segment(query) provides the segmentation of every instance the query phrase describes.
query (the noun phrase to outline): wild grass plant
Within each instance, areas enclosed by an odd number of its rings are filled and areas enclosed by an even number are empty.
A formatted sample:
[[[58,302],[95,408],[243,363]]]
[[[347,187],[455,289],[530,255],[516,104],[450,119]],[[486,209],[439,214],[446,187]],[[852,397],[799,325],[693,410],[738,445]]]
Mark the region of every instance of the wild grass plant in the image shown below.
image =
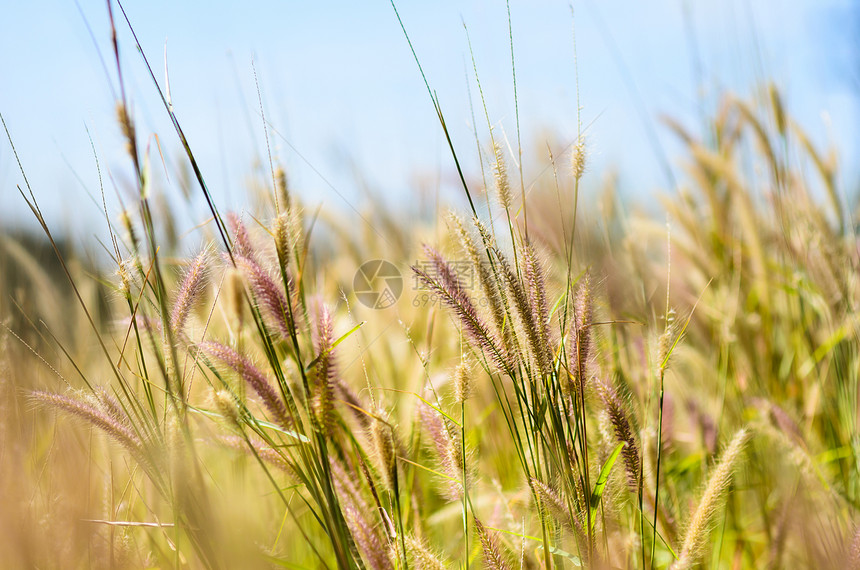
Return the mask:
[[[858,273],[857,210],[844,195],[834,152],[821,152],[785,109],[775,87],[751,102],[727,96],[703,138],[667,119],[686,147],[684,184],[662,201],[670,224],[645,214],[624,214],[608,186],[601,215],[584,192],[588,144],[578,132],[568,154],[549,158],[552,175],[526,188],[521,149],[507,153],[496,139],[486,107],[487,141],[478,136],[486,177],[483,190],[464,185],[470,207],[419,228],[402,227],[380,208],[367,214],[388,236],[358,244],[357,235],[336,232],[336,213],[307,211],[274,163],[258,212],[220,214],[171,106],[164,102],[211,215],[204,238],[190,256],[169,232],[169,211],[156,214],[156,192],[124,84],[114,29],[119,124],[135,175],[136,199],[114,223],[106,213],[106,242],[115,266],[95,280],[54,236],[22,169],[23,193],[58,260],[53,272],[3,235],[3,328],[0,334],[0,498],[0,556],[12,567],[539,568],[860,567],[858,521]],[[423,287],[382,311],[363,306],[350,287],[356,267],[368,259],[388,259]],[[432,99],[447,135],[442,108]]]

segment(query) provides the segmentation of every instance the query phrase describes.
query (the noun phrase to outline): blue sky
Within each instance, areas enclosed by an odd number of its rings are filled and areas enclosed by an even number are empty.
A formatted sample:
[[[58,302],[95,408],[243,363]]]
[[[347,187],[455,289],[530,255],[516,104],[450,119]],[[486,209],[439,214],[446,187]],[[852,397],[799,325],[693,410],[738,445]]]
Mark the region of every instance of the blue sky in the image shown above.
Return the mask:
[[[247,205],[243,189],[266,152],[252,65],[256,68],[267,118],[278,132],[271,139],[274,157],[286,167],[293,187],[307,202],[347,210],[366,202],[355,173],[381,195],[397,204],[412,205],[418,185],[454,198],[453,170],[431,103],[388,1],[248,2],[128,1],[124,7],[163,86],[165,44],[173,105],[218,202],[225,208]],[[669,113],[695,128],[701,103],[708,110],[726,89],[749,97],[760,79],[772,79],[782,88],[788,108],[819,142],[835,141],[847,157],[854,155],[858,123],[856,62],[851,62],[852,0],[795,1],[749,0],[574,1],[574,16],[567,0],[511,0],[521,119],[526,149],[539,148],[541,133],[550,130],[562,141],[576,138],[577,92],[573,44],[575,27],[582,119],[587,126],[591,185],[610,167],[618,167],[625,195],[643,203],[668,184],[646,135],[640,109],[658,132],[674,166],[678,163],[669,134],[655,121],[658,114]],[[115,187],[125,192],[130,175],[114,113],[115,80],[105,3],[68,0],[6,1],[0,21],[0,106],[34,190],[51,224],[91,235],[100,212],[87,194],[98,195],[99,181],[88,133],[92,136],[113,217],[119,211]],[[479,173],[467,89],[477,96],[463,23],[468,27],[490,115],[497,131],[515,137],[507,16],[503,0],[403,2],[397,5],[470,173]],[[122,20],[118,22],[123,64],[139,134],[148,141],[155,132],[171,164],[180,161],[180,147]],[[28,218],[15,186],[23,182],[4,137],[0,147],[0,224],[10,226]],[[188,208],[178,205],[189,226],[206,218],[198,199]],[[486,142],[486,123],[477,108],[479,133]],[[174,175],[164,188],[170,195],[179,193]],[[623,76],[622,65],[638,92],[633,98]]]

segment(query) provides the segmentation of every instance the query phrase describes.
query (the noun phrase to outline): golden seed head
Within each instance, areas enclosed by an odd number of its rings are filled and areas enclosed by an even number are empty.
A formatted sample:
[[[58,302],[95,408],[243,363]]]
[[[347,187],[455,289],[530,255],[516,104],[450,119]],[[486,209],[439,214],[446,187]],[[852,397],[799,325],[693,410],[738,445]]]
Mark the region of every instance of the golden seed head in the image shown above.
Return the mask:
[[[470,368],[465,361],[462,361],[456,368],[454,376],[455,398],[458,403],[462,403],[471,397],[473,388],[472,375]]]
[[[117,274],[120,279],[122,292],[126,297],[130,297],[131,291],[132,273],[133,263],[129,260],[121,260],[119,264],[118,263]]]
[[[668,363],[666,360],[669,355],[672,340],[671,329],[667,328],[660,336],[658,342],[658,359],[657,357],[658,364],[661,368],[665,368]]]
[[[130,214],[128,210],[123,210],[119,215],[119,219],[123,226],[127,231],[131,232],[132,227],[132,223]]]
[[[584,173],[586,164],[586,148],[585,146],[584,137],[580,135],[574,145],[571,161],[572,172],[574,179],[578,181]]]
[[[389,489],[393,489],[393,480],[396,473],[396,464],[395,449],[393,433],[391,426],[381,419],[375,419],[370,426],[370,437],[378,458],[381,474],[386,485]],[[381,411],[377,414],[384,415],[385,411]]]
[[[238,404],[235,398],[231,392],[225,389],[214,392],[213,399],[216,407],[222,416],[229,421],[229,423],[235,426],[238,426],[240,417]]]
[[[282,167],[277,167],[274,174],[276,187],[276,197],[278,201],[279,208],[283,211],[289,210],[291,206],[290,203],[289,189],[286,174]]]
[[[745,446],[750,437],[750,431],[743,427],[734,436],[719,461],[712,470],[704,492],[688,526],[679,559],[673,567],[684,570],[692,567],[707,551],[709,543],[710,528],[725,496],[735,470],[743,455]]]
[[[494,141],[493,148],[495,159],[493,169],[499,201],[502,207],[506,210],[510,209],[511,201],[511,193],[504,154],[500,146]]]
[[[673,346],[674,340],[674,333],[675,329],[674,322],[674,310],[671,309],[667,317],[667,325],[664,331],[660,336],[658,341],[657,362],[661,369],[666,368],[668,364],[667,359]]]
[[[291,247],[291,214],[289,210],[284,210],[275,218],[274,236],[277,255],[282,268],[286,269],[289,263]]]
[[[411,536],[406,536],[405,541],[407,550],[412,557],[416,567],[428,570],[443,570],[449,567],[421,541]]]
[[[485,247],[490,248],[495,247],[495,241],[491,233],[484,223],[478,218],[474,216],[473,221],[475,226],[478,230],[480,236]]]
[[[123,135],[126,140],[126,149],[129,154],[133,156],[136,138],[136,134],[134,125],[127,108],[122,102],[118,102],[116,108],[117,118]]]
[[[240,326],[244,321],[245,310],[244,285],[244,281],[241,272],[235,268],[229,268],[226,274],[224,284],[224,297],[226,302],[228,315]]]

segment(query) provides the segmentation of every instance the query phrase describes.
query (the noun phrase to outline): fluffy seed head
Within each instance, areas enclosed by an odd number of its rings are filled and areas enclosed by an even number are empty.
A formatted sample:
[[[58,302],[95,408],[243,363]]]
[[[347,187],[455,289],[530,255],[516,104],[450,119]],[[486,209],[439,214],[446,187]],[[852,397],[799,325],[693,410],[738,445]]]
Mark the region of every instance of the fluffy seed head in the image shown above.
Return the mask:
[[[235,259],[236,263],[247,279],[251,290],[257,303],[274,326],[275,331],[279,333],[283,339],[289,339],[295,327],[291,322],[291,312],[283,287],[278,284],[265,269],[253,259],[236,255]]]
[[[454,374],[454,385],[455,399],[457,403],[464,403],[472,394],[473,388],[472,371],[464,359],[457,367]]]
[[[532,478],[532,485],[540,498],[543,508],[547,511],[560,523],[565,525],[569,524],[569,511],[561,494],[545,483],[535,478]]]
[[[549,307],[546,290],[546,281],[543,268],[537,256],[537,252],[531,243],[525,243],[523,256],[525,268],[524,275],[529,295],[531,319],[536,334],[535,357],[544,376],[552,374],[554,360],[551,345]]]
[[[495,326],[495,332],[504,344],[504,348],[510,353],[514,352],[511,337],[511,328],[506,325],[506,316],[504,305],[498,285],[493,277],[485,250],[479,250],[478,245],[469,231],[467,231],[459,217],[451,212],[449,219],[459,240],[461,248],[475,272],[488,306],[489,312]],[[474,222],[478,227],[482,227],[481,222],[475,217]]]
[[[420,422],[428,434],[435,456],[439,462],[443,474],[447,476],[444,495],[450,500],[455,501],[462,497],[463,489],[461,482],[463,474],[463,455],[461,443],[455,432],[454,425],[428,404],[419,405]]]
[[[343,459],[330,455],[329,459],[334,487],[343,505],[348,505],[357,509],[361,512],[365,512],[371,509],[361,488],[360,484],[364,479],[350,467],[346,465]]]
[[[35,403],[68,413],[81,419],[102,430],[131,453],[134,458],[146,468],[154,469],[153,464],[144,452],[144,444],[128,424],[127,417],[123,413],[123,418],[114,417],[113,410],[105,410],[103,405],[97,405],[81,398],[56,394],[44,391],[34,391],[29,396]]]
[[[238,426],[240,421],[239,409],[238,404],[233,394],[229,390],[224,389],[213,392],[213,399],[216,407],[222,416],[229,421],[231,425]]]
[[[580,180],[585,171],[586,163],[586,149],[584,137],[580,135],[574,145],[571,160],[571,167],[573,176],[576,181]]]
[[[592,342],[591,325],[593,318],[592,297],[589,277],[586,273],[576,292],[573,306],[574,312],[573,325],[570,332],[570,349],[569,354],[573,355],[573,360],[571,369],[574,374],[575,380],[574,391],[581,391],[587,381],[589,360],[592,350]]]
[[[669,355],[669,351],[671,347],[672,340],[671,329],[666,329],[660,336],[658,340],[658,355],[657,362],[661,369],[661,370],[667,367],[668,363],[667,358]]]
[[[244,281],[241,272],[235,268],[231,267],[226,270],[223,288],[223,297],[225,301],[227,315],[240,329],[244,321],[245,313],[245,308]]]
[[[205,288],[206,280],[206,255],[202,251],[193,260],[186,271],[181,282],[170,316],[170,326],[174,334],[181,333],[184,329],[189,314],[194,305],[199,299]]]
[[[405,541],[407,551],[412,558],[412,564],[418,570],[445,570],[449,567],[422,542],[411,536],[406,536]]]
[[[640,465],[639,452],[623,402],[614,387],[606,383],[598,382],[598,389],[611,425],[614,432],[615,439],[626,444],[622,451],[628,485],[630,489],[635,491],[638,487]]]
[[[344,511],[345,519],[357,546],[371,570],[393,570],[393,566],[384,540],[378,532],[378,527],[373,525],[368,519],[368,513],[362,513],[352,506],[345,506]]]
[[[370,426],[370,438],[378,459],[380,471],[386,486],[390,491],[394,489],[394,480],[396,476],[396,465],[395,444],[392,426],[380,419],[375,419]],[[384,414],[384,411],[378,412]]]
[[[586,274],[583,279],[577,290],[574,307],[575,311],[575,328],[579,331],[586,331],[589,327],[592,321],[593,307],[590,279],[589,275]]]
[[[478,231],[483,243],[486,248],[495,248],[495,241],[491,233],[484,223],[478,218],[474,216],[473,222]]]
[[[99,407],[119,423],[127,427],[130,426],[129,416],[118,399],[104,388],[97,388],[93,400],[96,406]]]
[[[507,210],[511,207],[511,191],[508,176],[506,163],[503,151],[499,144],[494,141],[493,149],[495,160],[493,166],[493,171],[495,180],[498,199],[502,207]]]
[[[229,212],[227,216],[228,218],[228,223],[233,234],[233,254],[239,256],[255,260],[255,251],[249,234],[246,227],[242,221],[239,215],[234,212]]]
[[[503,554],[495,534],[491,533],[479,519],[475,518],[475,524],[482,547],[484,556],[485,568],[488,570],[511,570],[511,567]]]
[[[121,128],[122,134],[126,141],[126,150],[131,157],[135,159],[134,152],[136,141],[136,136],[135,127],[126,107],[122,102],[118,102],[116,108],[117,120]]]
[[[276,187],[276,195],[278,202],[278,206],[282,209],[288,211],[291,207],[288,183],[285,170],[281,167],[277,167],[274,174]]]
[[[316,346],[318,356],[309,378],[314,418],[318,428],[329,433],[334,423],[334,390],[338,380],[338,376],[336,371],[333,344],[333,323],[330,311],[326,305],[320,304],[317,313]]]
[[[667,316],[667,323],[664,331],[658,339],[657,363],[661,370],[666,368],[668,365],[668,360],[675,338],[675,331],[674,310],[671,310]]]
[[[227,365],[241,376],[245,382],[251,386],[261,399],[274,420],[282,427],[287,427],[292,424],[283,401],[261,370],[254,365],[249,359],[228,346],[212,341],[202,343],[199,347],[208,355]]]
[[[529,294],[526,290],[525,285],[520,279],[502,251],[498,248],[494,248],[494,254],[498,262],[498,267],[507,289],[509,297],[513,302],[521,319],[530,351],[541,375],[550,376],[552,359],[549,346],[542,342],[539,322],[540,318],[533,309]]]
[[[515,368],[506,349],[500,343],[479,314],[456,273],[435,249],[425,245],[425,250],[432,263],[433,268],[432,275],[417,267],[411,267],[422,282],[429,288],[439,294],[444,301],[456,314],[465,332],[473,344],[487,353],[501,370],[506,372]]]
[[[710,527],[722,499],[730,483],[735,468],[741,457],[745,445],[750,435],[748,429],[741,429],[735,435],[723,454],[720,461],[713,469],[703,495],[687,529],[679,559],[674,566],[674,570],[685,570],[691,567],[704,554],[709,543]]]
[[[274,227],[274,233],[275,245],[279,263],[282,269],[287,270],[290,259],[290,254],[292,242],[290,232],[290,219],[291,215],[289,210],[284,210],[276,217]]]
[[[118,265],[117,274],[120,278],[121,290],[123,294],[127,299],[131,299],[131,291],[133,263],[129,260],[121,260]]]
[[[582,520],[575,510],[571,510],[568,506],[565,495],[562,491],[551,486],[537,479],[532,478],[531,483],[542,504],[542,508],[546,511],[558,522],[568,528],[572,529],[581,543],[585,543],[588,534],[585,530]]]

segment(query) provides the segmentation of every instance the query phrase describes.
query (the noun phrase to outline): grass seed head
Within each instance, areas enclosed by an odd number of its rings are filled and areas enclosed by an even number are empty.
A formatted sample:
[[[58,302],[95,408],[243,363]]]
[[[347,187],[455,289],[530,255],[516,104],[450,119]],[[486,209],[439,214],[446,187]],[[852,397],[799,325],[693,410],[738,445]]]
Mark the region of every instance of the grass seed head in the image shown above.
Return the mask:
[[[289,266],[290,258],[290,253],[292,249],[291,223],[290,220],[291,214],[290,210],[283,210],[275,219],[274,235],[276,251],[281,269],[287,271]]]
[[[228,223],[233,234],[233,253],[234,255],[256,260],[256,252],[247,229],[240,216],[234,212],[229,212],[227,216],[228,218]]]
[[[535,356],[542,374],[546,377],[552,374],[554,357],[551,346],[552,342],[550,330],[550,318],[548,300],[546,290],[546,282],[545,273],[532,243],[525,243],[523,254],[525,268],[524,275],[528,291],[531,325],[536,333]]]
[[[132,299],[131,294],[131,287],[133,280],[133,263],[129,260],[121,260],[119,261],[116,274],[119,276],[122,295],[128,300]]]
[[[405,540],[407,551],[411,558],[413,566],[418,570],[445,570],[449,568],[447,564],[443,562],[441,558],[435,554],[421,541],[411,536],[407,536]]]
[[[501,371],[508,371],[513,369],[513,362],[505,348],[496,337],[477,310],[472,300],[464,288],[457,274],[446,260],[433,248],[425,245],[425,250],[432,263],[432,270],[429,274],[424,269],[414,266],[413,271],[428,288],[438,293],[445,303],[453,310],[461,324],[463,330],[475,346],[483,350],[496,364]]]
[[[274,332],[279,333],[282,339],[290,339],[295,326],[291,319],[293,314],[286,295],[284,287],[271,276],[268,271],[253,259],[237,255],[235,259],[237,267],[241,270],[248,282],[255,300],[268,320],[267,322],[273,324]]]
[[[258,395],[274,421],[282,427],[287,428],[291,426],[292,422],[283,401],[277,391],[271,385],[265,374],[246,357],[226,345],[211,340],[198,345],[200,349],[209,356],[225,364],[237,373]]]
[[[455,402],[462,403],[471,397],[473,390],[473,373],[470,367],[465,360],[462,360],[455,370],[454,377],[454,382]]]
[[[722,500],[729,486],[735,469],[741,458],[746,443],[751,435],[748,429],[741,429],[736,433],[723,453],[719,463],[714,466],[699,504],[694,513],[687,529],[679,559],[673,567],[674,570],[685,570],[691,567],[705,552],[707,547],[710,543],[709,537],[712,523]]]
[[[190,312],[201,296],[206,286],[206,277],[207,269],[205,252],[201,252],[192,260],[181,281],[173,306],[170,317],[170,324],[172,332],[176,334],[183,332]]]
[[[117,102],[116,109],[117,120],[120,126],[122,134],[126,142],[126,152],[134,159],[138,158],[135,156],[136,140],[136,130],[127,108],[122,102]]]
[[[498,200],[505,211],[510,209],[512,198],[506,163],[503,150],[499,144],[494,141],[493,146],[494,157],[493,172],[495,180]]]
[[[246,310],[245,301],[245,284],[241,273],[237,268],[229,267],[226,271],[223,288],[223,296],[226,307],[226,312],[232,324],[241,329],[245,319]]]
[[[579,181],[583,175],[586,167],[586,148],[584,138],[583,136],[579,136],[573,148],[573,151],[571,157],[571,169],[574,180]]]
[[[475,518],[475,524],[478,536],[481,543],[484,557],[485,567],[488,570],[512,570],[512,566],[510,565],[502,551],[497,538],[494,533],[485,527],[479,519]]]
[[[666,326],[663,332],[658,339],[657,356],[657,361],[658,365],[662,370],[668,367],[668,359],[671,354],[675,340],[676,328],[675,313],[673,308],[666,317]]]
[[[439,463],[441,472],[446,476],[443,493],[450,501],[456,501],[462,498],[463,492],[462,478],[463,474],[463,451],[460,439],[452,422],[443,416],[436,409],[423,402],[419,407],[419,415],[422,426],[429,436],[434,454]]]
[[[626,444],[622,451],[628,486],[631,490],[636,490],[638,486],[640,463],[639,448],[635,439],[624,403],[613,386],[604,382],[597,382],[599,392],[615,436],[615,440]]]
[[[100,429],[122,446],[145,468],[155,472],[155,464],[146,453],[146,446],[134,430],[129,426],[127,422],[115,417],[110,411],[106,411],[102,406],[83,397],[62,395],[44,391],[35,391],[30,394],[31,400],[36,404],[62,411],[83,420]]]
[[[533,477],[531,483],[541,501],[541,507],[561,524],[569,525],[570,512],[564,499],[559,492],[545,483]]]
[[[333,343],[333,322],[331,314],[327,306],[321,303],[318,308],[317,313],[316,341],[317,359],[309,378],[314,416],[317,427],[330,435],[334,425],[334,395],[335,387],[338,382],[338,375],[336,370]]]
[[[276,188],[276,195],[279,208],[283,211],[289,211],[291,207],[291,202],[287,177],[285,170],[281,167],[276,167],[274,175]]]
[[[396,457],[394,436],[393,429],[387,422],[381,419],[375,419],[370,425],[370,438],[378,460],[379,464],[380,473],[386,486],[390,490],[394,491],[394,481],[396,477]],[[385,412],[380,410],[376,415],[385,414]]]
[[[240,426],[240,416],[238,403],[235,397],[229,390],[222,389],[213,392],[213,397],[214,403],[220,414],[233,426]]]
[[[344,517],[357,546],[371,570],[394,570],[389,554],[390,550],[387,546],[384,538],[380,536],[377,525],[373,525],[368,518],[368,512],[362,512],[350,505],[344,508]]]

